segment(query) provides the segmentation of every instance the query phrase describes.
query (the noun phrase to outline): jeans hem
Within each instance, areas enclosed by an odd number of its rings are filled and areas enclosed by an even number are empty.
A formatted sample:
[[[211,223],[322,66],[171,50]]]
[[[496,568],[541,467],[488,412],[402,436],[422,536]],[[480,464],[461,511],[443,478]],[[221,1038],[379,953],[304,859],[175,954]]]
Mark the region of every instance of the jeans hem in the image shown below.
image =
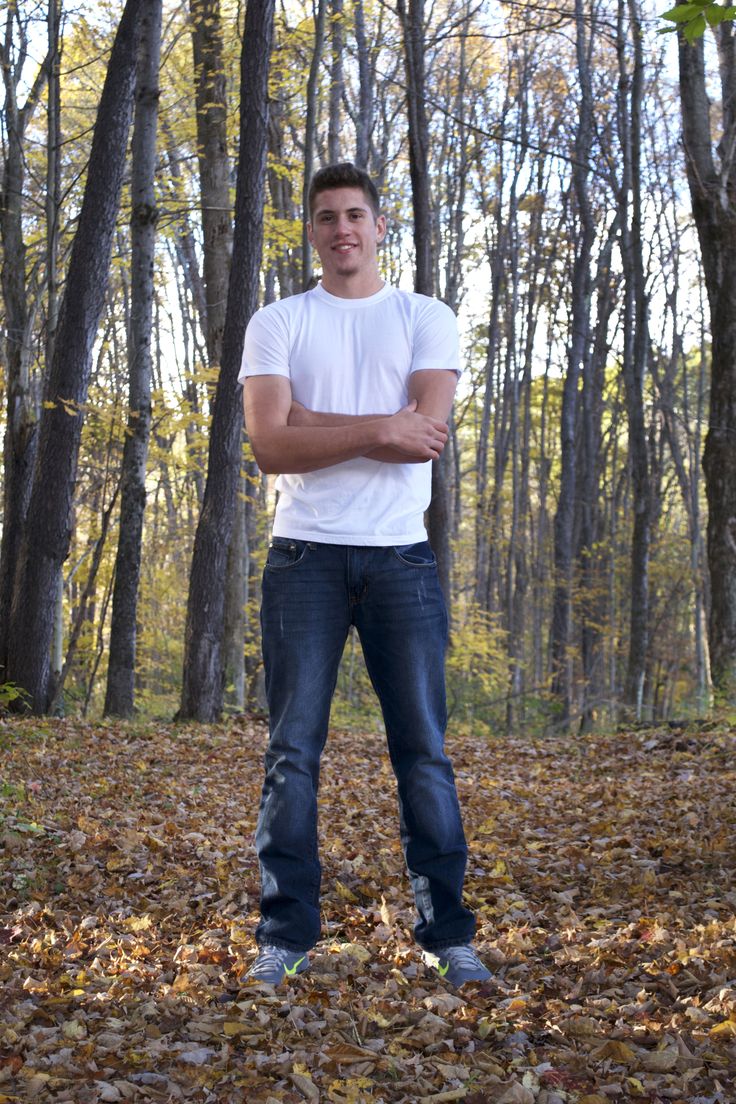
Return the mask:
[[[292,953],[307,953],[313,948],[291,943],[284,940],[272,939],[256,939],[257,945],[260,949],[268,947],[274,947],[288,951]]]
[[[452,947],[463,946],[468,946],[472,945],[473,941],[472,937],[464,939],[446,940],[432,944],[420,943],[420,949],[433,953],[441,952]]]

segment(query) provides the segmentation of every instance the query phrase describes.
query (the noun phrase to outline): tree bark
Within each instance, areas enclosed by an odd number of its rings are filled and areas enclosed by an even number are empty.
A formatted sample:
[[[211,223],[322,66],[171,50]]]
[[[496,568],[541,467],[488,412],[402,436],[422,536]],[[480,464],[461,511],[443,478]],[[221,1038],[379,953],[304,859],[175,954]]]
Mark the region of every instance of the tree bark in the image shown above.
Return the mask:
[[[329,100],[328,142],[328,161],[333,164],[340,160],[341,105],[344,92],[344,77],[343,64],[344,42],[343,17],[343,0],[331,0],[331,21],[332,49]]]
[[[402,0],[398,0],[398,10],[402,25],[407,73],[407,100],[410,172],[413,212],[413,237],[415,249],[415,291],[426,296],[434,296],[436,268],[432,239],[432,219],[429,177],[429,128],[426,114],[424,0]],[[449,612],[451,608],[451,549],[450,545],[451,517],[451,453],[446,449],[443,456],[432,464],[432,494],[427,514],[428,535],[436,556],[439,579]]]
[[[592,25],[586,38],[586,17],[582,0],[575,0],[576,47],[580,97],[579,115],[575,139],[572,187],[579,223],[570,294],[572,314],[567,370],[564,383],[560,427],[561,455],[560,490],[554,524],[554,556],[555,578],[551,627],[552,687],[560,706],[560,721],[564,726],[569,722],[572,699],[572,681],[569,655],[575,503],[577,488],[576,453],[576,432],[579,378],[588,352],[591,290],[590,263],[595,230],[588,191],[589,161],[593,138],[593,97],[590,66],[590,38],[595,33]]]
[[[195,74],[201,213],[203,236],[203,268],[206,297],[206,314],[202,322],[205,332],[209,367],[220,368],[232,247],[232,218],[230,204],[230,162],[227,137],[227,93],[225,76],[223,30],[219,0],[191,0],[192,37]],[[243,567],[246,558],[243,483],[241,476],[228,559],[223,643],[226,685],[233,688],[227,693],[234,708],[243,709],[244,699],[245,589]]]
[[[49,677],[54,598],[70,540],[70,517],[76,474],[84,406],[87,398],[93,347],[105,299],[111,251],[123,179],[134,92],[138,43],[146,0],[127,0],[114,42],[98,110],[82,206],[67,275],[67,288],[61,305],[55,350],[44,394],[45,403],[38,431],[38,450],[27,517],[16,572],[8,637],[8,677],[26,690],[28,706],[37,714],[46,711],[53,693]]]
[[[23,529],[29,504],[37,442],[37,403],[30,368],[32,312],[29,308],[26,274],[26,248],[23,229],[23,200],[26,158],[24,146],[25,132],[37,106],[51,67],[59,64],[54,47],[40,68],[23,106],[17,102],[28,52],[22,50],[15,66],[11,65],[10,50],[13,12],[7,15],[6,41],[1,60],[5,93],[4,110],[7,133],[0,200],[0,237],[3,253],[1,274],[4,314],[4,342],[7,406],[6,427],[4,439],[4,482],[2,542],[0,546],[0,683],[6,679],[8,633],[14,581]],[[58,29],[53,19],[56,12],[55,0],[51,0],[49,38],[58,43]]]
[[[627,410],[629,450],[634,512],[631,553],[629,648],[624,700],[641,720],[649,631],[649,566],[651,535],[651,498],[647,434],[644,417],[644,381],[649,349],[648,316],[642,245],[641,177],[641,113],[643,90],[642,30],[636,0],[619,0],[618,32],[619,78],[618,113],[621,150],[622,177],[618,191],[618,204],[624,277],[623,372]],[[626,53],[625,8],[629,11],[629,29],[633,46],[633,66],[629,74]]]
[[[353,11],[354,28],[357,56],[359,84],[359,99],[356,123],[356,134],[355,165],[368,171],[370,159],[374,117],[373,81],[365,23],[363,0],[354,0]]]
[[[206,487],[196,536],[190,577],[180,718],[212,722],[220,715],[223,696],[223,663],[222,648],[226,568],[241,459],[242,410],[236,382],[241,360],[246,324],[257,306],[263,233],[263,216],[268,128],[268,76],[274,13],[274,0],[250,0],[247,8],[241,63],[240,155],[236,195],[232,266],[229,284],[221,369],[214,403]]]
[[[162,0],[150,0],[142,16],[132,149],[131,190],[131,293],[128,344],[129,405],[122,467],[120,523],[115,568],[106,694],[104,714],[130,718],[133,714],[134,705],[138,597],[146,496],[146,473],[151,424],[151,343],[153,314],[156,225],[158,217],[154,185],[156,168]]]
[[[327,0],[317,0],[317,5],[314,11],[314,43],[307,84],[305,129],[304,134],[304,166],[302,192],[303,217],[302,222],[302,290],[307,290],[310,285],[313,275],[311,246],[308,239],[306,221],[309,217],[308,204],[308,193],[313,171],[315,143],[316,139],[318,102],[317,104],[319,71],[323,49]]]
[[[712,677],[717,700],[736,701],[736,159],[736,86],[735,37],[732,23],[725,22],[715,29],[719,58],[722,109],[721,134],[717,148],[718,164],[714,157],[702,38],[692,45],[679,37],[679,64],[683,134],[689,190],[700,244],[709,303],[712,341],[711,360],[710,417],[703,458],[708,509],[707,549],[711,591],[709,638]]]

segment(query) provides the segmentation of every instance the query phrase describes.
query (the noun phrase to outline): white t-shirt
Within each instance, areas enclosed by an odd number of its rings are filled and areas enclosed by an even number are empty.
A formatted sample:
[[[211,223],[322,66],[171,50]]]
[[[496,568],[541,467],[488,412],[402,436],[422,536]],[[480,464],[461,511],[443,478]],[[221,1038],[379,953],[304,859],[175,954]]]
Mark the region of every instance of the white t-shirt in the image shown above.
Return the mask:
[[[289,378],[294,399],[313,411],[353,415],[392,414],[407,404],[409,376],[416,370],[453,369],[460,373],[457,326],[453,311],[441,301],[387,286],[364,300],[335,297],[318,285],[310,291],[275,302],[255,312],[248,325],[239,380],[258,375],[281,375]],[[420,464],[385,463],[359,457],[311,473],[279,475],[276,485],[279,492],[273,535],[325,543],[380,546],[408,544],[426,539],[423,517],[431,496],[431,462]]]

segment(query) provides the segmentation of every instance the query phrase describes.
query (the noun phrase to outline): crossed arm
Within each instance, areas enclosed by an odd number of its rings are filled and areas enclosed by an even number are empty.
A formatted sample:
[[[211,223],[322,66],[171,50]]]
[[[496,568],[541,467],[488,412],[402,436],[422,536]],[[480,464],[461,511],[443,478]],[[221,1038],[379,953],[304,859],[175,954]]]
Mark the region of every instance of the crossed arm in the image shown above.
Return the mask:
[[[391,415],[365,415],[353,416],[310,411],[293,399],[289,379],[274,375],[247,378],[244,389],[244,408],[247,429],[256,460],[262,471],[269,473],[302,473],[317,470],[360,456],[391,463],[421,463],[438,458],[447,442],[448,429],[447,423],[457,380],[455,370],[438,370],[414,371],[409,382],[409,405]]]

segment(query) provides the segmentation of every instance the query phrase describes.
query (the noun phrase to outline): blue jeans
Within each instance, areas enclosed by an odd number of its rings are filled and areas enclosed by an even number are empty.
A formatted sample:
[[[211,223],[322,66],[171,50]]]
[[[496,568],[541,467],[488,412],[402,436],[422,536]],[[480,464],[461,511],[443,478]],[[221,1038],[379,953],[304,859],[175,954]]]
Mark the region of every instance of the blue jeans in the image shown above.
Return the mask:
[[[255,934],[258,942],[302,951],[314,946],[320,935],[320,871],[317,836],[317,797],[321,754],[327,737],[330,707],[349,626],[356,625],[368,669],[383,712],[391,762],[397,780],[401,839],[418,913],[415,935],[419,944],[434,951],[473,940],[474,916],[461,902],[467,851],[451,765],[443,750],[446,719],[444,660],[447,641],[447,617],[433,554],[427,541],[402,548],[341,546],[274,537],[264,574],[261,617],[266,686],[270,716],[270,736],[256,838],[261,874],[261,921]]]

